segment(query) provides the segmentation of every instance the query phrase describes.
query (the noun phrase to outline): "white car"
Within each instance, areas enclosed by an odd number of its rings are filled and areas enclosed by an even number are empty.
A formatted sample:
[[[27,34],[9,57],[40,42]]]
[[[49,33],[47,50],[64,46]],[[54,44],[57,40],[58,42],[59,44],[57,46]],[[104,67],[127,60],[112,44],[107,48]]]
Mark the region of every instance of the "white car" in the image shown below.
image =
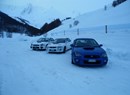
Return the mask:
[[[47,51],[48,53],[53,52],[53,53],[56,52],[61,52],[65,53],[66,51],[67,50],[71,48],[70,44],[71,46],[71,40],[68,38],[58,38],[53,41],[55,42],[50,43],[47,47]]]
[[[32,48],[34,50],[46,50],[48,44],[52,42],[53,41],[55,40],[52,38],[39,38],[38,40],[32,43],[31,44],[30,48]]]

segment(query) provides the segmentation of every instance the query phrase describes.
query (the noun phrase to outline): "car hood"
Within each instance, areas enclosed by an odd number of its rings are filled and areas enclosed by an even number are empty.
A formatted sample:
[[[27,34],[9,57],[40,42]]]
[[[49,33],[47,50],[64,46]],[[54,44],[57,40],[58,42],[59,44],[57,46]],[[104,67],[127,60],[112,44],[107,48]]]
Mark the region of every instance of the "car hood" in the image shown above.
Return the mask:
[[[99,47],[91,47],[87,48],[83,47],[85,48],[81,47],[83,48],[79,47],[75,47],[77,48],[74,48],[74,51],[78,52],[84,55],[85,54],[98,54],[100,55],[106,52],[105,51],[103,48]]]
[[[60,43],[56,44],[50,43],[52,44],[47,45],[51,47],[52,46],[65,46],[65,43]]]

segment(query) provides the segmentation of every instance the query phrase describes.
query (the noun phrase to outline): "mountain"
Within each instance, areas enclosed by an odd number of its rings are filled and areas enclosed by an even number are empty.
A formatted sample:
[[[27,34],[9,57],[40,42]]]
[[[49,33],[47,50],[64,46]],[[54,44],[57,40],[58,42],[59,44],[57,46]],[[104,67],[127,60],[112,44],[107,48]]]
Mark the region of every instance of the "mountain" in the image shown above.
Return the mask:
[[[22,33],[23,34],[24,33],[31,36],[32,35],[39,35],[41,32],[41,30],[34,27],[24,22],[25,23],[22,23],[11,17],[4,13],[0,11],[0,33],[2,31],[13,32],[18,33]]]
[[[58,19],[62,19],[66,17],[65,16],[52,7],[47,9],[48,8],[44,8],[32,5],[31,3],[21,6],[13,5],[3,5],[0,7],[0,11],[4,12],[5,13],[16,19],[19,18],[26,20],[28,23],[29,24],[35,27],[40,29],[45,23],[49,23],[55,19],[60,18]]]
[[[9,32],[14,33],[12,32],[20,33],[24,34],[23,33],[28,35],[30,36],[34,36],[32,35],[38,36],[43,34],[51,30],[56,28],[62,24],[63,23],[59,20],[61,19],[56,19],[50,23],[45,23],[40,29],[36,28],[35,27],[30,25],[31,24],[27,24],[30,22],[26,20],[21,18],[17,17],[17,19],[15,19],[0,11],[0,32],[6,31]],[[29,10],[28,12],[30,12]],[[25,14],[25,11],[24,12]]]

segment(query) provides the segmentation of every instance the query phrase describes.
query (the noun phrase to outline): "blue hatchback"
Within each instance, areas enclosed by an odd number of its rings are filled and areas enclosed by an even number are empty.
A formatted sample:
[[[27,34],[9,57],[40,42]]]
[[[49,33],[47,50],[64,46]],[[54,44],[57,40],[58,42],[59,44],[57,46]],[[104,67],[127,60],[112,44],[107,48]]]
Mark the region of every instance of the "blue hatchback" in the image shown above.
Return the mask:
[[[76,64],[82,66],[103,66],[107,64],[108,60],[107,54],[106,53],[104,49],[100,47],[102,47],[102,43],[100,46],[97,42],[97,41],[91,38],[77,38],[77,40],[76,38],[71,46],[72,47],[72,51],[71,55],[72,57],[71,61],[72,59],[72,64]]]

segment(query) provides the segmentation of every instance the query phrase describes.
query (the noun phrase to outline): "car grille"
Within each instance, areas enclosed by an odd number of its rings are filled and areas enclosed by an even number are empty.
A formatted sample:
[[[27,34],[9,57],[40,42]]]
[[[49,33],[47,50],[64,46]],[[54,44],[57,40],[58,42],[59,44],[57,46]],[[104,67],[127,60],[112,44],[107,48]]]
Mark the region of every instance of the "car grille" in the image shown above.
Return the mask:
[[[98,61],[94,62],[89,62],[86,60],[84,60],[84,64],[100,64],[102,62]]]
[[[88,58],[100,58],[100,56],[98,55],[86,55],[83,57]]]
[[[40,45],[35,44],[32,46],[36,47]]]
[[[51,48],[57,48],[55,47],[48,47]]]

